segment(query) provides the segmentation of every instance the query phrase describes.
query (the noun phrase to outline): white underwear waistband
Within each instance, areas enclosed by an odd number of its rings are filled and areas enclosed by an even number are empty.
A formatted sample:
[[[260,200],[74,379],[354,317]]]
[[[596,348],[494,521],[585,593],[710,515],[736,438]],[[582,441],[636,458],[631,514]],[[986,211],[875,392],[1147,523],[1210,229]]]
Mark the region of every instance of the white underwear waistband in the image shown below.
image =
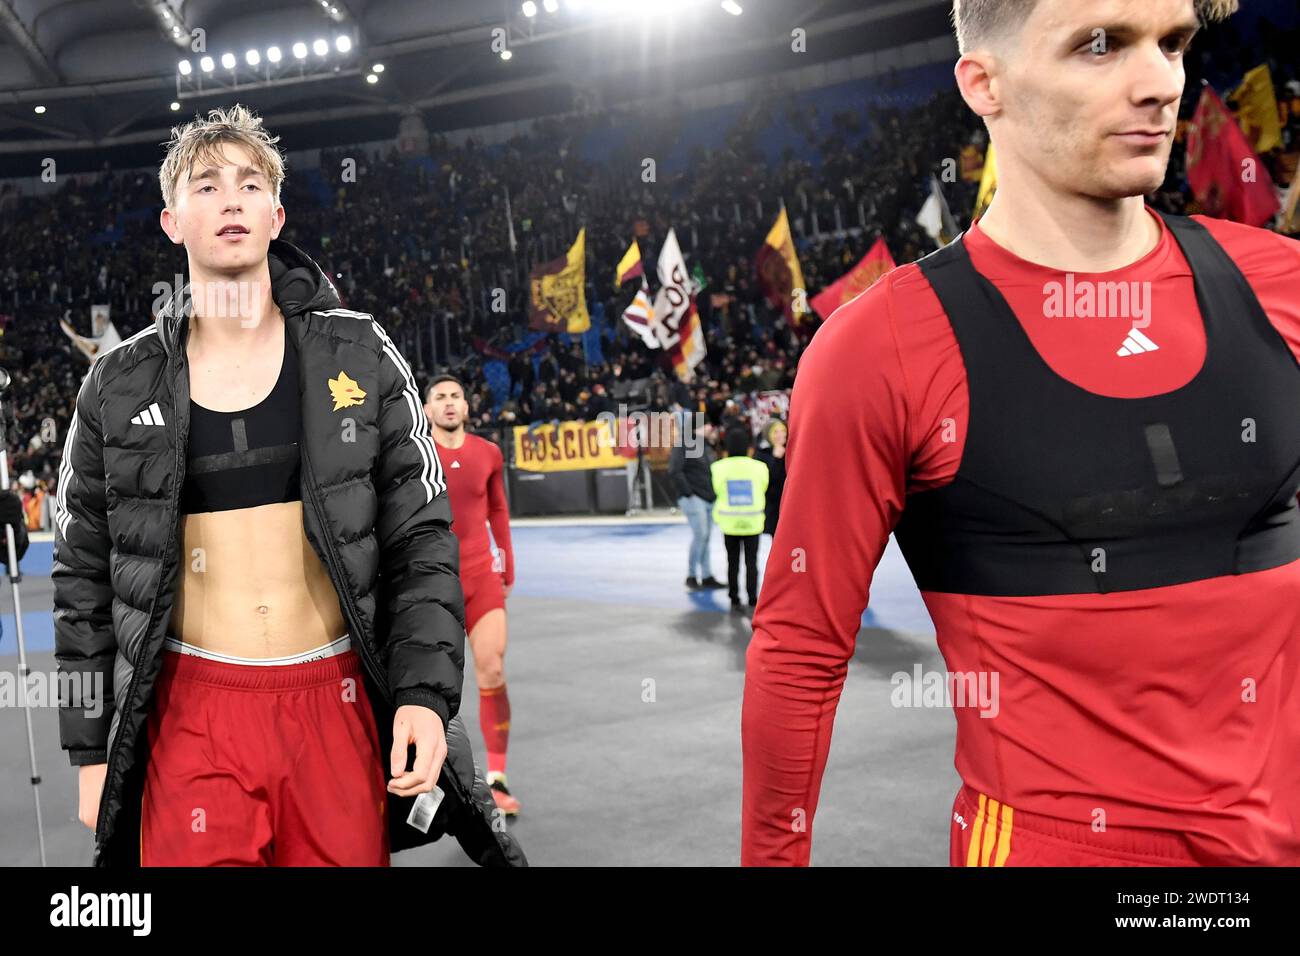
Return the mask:
[[[346,634],[336,640],[322,646],[290,656],[267,658],[250,658],[214,652],[181,641],[168,635],[164,640],[164,650],[219,662],[259,666],[282,666],[309,662],[343,654],[351,649],[350,635]]]

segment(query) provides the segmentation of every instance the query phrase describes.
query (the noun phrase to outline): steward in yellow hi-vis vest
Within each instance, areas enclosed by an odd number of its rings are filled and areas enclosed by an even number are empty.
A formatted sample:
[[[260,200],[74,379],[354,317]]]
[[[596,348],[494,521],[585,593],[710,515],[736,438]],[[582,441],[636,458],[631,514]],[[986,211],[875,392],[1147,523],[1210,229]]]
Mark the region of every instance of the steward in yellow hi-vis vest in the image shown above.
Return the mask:
[[[713,518],[724,534],[740,536],[761,534],[764,526],[765,510],[765,495],[769,478],[768,466],[744,453],[713,462],[711,467],[712,481],[716,497],[713,507]]]
[[[740,558],[743,549],[746,571],[746,582],[750,608],[756,607],[758,592],[757,546],[765,523],[765,494],[770,479],[767,465],[753,458],[752,437],[746,424],[740,424],[729,428],[725,440],[727,457],[711,464],[712,484],[716,495],[712,512],[714,520],[723,531],[728,559],[728,589],[733,611],[741,610],[738,583]]]

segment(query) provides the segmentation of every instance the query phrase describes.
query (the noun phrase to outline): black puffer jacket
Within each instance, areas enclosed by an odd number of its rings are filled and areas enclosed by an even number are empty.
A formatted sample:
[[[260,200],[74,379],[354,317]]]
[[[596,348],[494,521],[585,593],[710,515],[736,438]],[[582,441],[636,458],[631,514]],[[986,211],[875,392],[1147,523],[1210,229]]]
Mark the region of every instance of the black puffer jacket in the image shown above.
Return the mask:
[[[767,465],[769,473],[769,483],[765,495],[765,524],[763,533],[774,535],[778,523],[782,496],[786,477],[785,454],[777,458],[772,447],[769,445],[756,451],[755,458]]]
[[[717,498],[712,485],[712,478],[710,468],[714,457],[707,443],[701,438],[697,438],[698,445],[690,450],[691,455],[683,442],[676,443],[670,453],[669,475],[674,494],[678,498],[686,496],[697,496],[710,504]]]
[[[15,489],[7,492],[0,492],[0,519],[14,528],[15,544],[15,556],[20,563],[30,544],[29,535],[26,526],[26,517],[20,495]],[[0,564],[8,569],[8,551],[4,531],[4,523],[0,523]]]
[[[343,310],[333,285],[310,258],[285,241],[272,240],[269,252],[272,292],[297,348],[302,406],[301,481],[305,534],[331,576],[359,656],[385,756],[391,750],[393,710],[404,703],[429,706],[443,718],[449,749],[439,783],[446,796],[427,835],[405,823],[415,797],[388,796],[390,847],[393,852],[453,834],[476,862],[487,865],[526,865],[521,850],[498,820],[490,793],[475,771],[469,739],[457,717],[463,677],[464,613],[457,544],[451,530],[445,482],[410,367],[372,316]],[[167,302],[152,325],[97,357],[78,394],[75,416],[66,437],[55,505],[54,607],[56,656],[60,672],[103,676],[103,706],[60,706],[60,736],[73,765],[109,763],[96,831],[95,865],[139,865],[139,811],[149,747],[144,732],[178,580],[179,494],[184,478],[189,425],[188,288]],[[336,410],[328,382],[342,371],[360,383],[362,403]],[[148,427],[131,421],[145,408],[166,427]]]

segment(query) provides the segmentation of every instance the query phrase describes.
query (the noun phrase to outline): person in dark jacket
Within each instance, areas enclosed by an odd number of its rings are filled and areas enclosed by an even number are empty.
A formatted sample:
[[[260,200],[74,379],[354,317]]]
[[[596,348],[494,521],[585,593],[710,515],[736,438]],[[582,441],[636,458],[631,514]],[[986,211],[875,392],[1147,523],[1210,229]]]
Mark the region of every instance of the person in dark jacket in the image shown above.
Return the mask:
[[[384,865],[392,853],[452,833],[478,863],[524,866],[523,852],[497,822],[458,715],[463,677],[464,607],[445,483],[409,365],[372,316],[343,309],[332,282],[308,256],[277,237],[286,215],[278,199],[284,166],[257,118],[238,105],[177,129],[161,171],[166,235],[187,250],[190,281],[161,305],[154,323],[97,357],[81,387],[65,441],[55,511],[54,591],[55,649],[61,680],[81,693],[60,702],[60,742],[79,771],[81,820],[95,830],[95,865]]]
[[[9,560],[7,543],[3,535],[3,526],[7,524],[13,527],[14,533],[16,558],[21,561],[29,546],[29,534],[26,526],[27,520],[22,501],[17,493],[10,491],[0,492],[0,562],[8,569]]]
[[[713,576],[710,569],[709,546],[712,530],[711,506],[715,498],[710,469],[713,458],[709,446],[716,434],[712,425],[699,424],[689,436],[682,424],[683,416],[674,417],[673,445],[670,457],[669,477],[679,508],[687,518],[692,534],[688,562],[688,575],[684,584],[689,590],[718,589],[725,586]]]
[[[769,483],[766,493],[765,523],[763,533],[773,537],[779,516],[781,497],[786,476],[785,465],[785,455],[788,432],[786,424],[781,419],[772,419],[764,431],[764,446],[755,453],[755,458],[767,465],[769,472]]]

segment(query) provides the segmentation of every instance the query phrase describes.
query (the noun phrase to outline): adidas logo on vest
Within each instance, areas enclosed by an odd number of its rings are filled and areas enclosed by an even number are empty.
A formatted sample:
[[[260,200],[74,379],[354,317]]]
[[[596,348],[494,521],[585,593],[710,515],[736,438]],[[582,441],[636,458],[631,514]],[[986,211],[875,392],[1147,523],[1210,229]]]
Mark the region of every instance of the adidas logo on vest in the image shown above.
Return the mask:
[[[1131,329],[1123,344],[1116,354],[1121,357],[1154,351],[1160,348],[1136,327]]]

